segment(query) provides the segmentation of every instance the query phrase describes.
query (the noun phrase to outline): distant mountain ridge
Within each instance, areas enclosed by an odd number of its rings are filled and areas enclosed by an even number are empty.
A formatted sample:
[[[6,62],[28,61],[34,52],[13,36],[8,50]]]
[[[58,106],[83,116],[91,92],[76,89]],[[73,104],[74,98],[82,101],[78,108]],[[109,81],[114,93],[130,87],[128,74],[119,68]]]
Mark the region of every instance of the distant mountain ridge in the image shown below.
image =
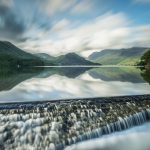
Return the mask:
[[[37,53],[35,54],[34,55],[41,58],[41,59],[48,60],[52,60],[56,58],[52,56],[45,53]]]
[[[14,66],[12,67],[20,65],[21,66],[39,65],[43,65],[43,62],[37,57],[20,49],[11,43],[6,41],[0,41],[0,66],[3,67],[1,66],[9,67]]]
[[[53,63],[53,64],[61,66],[62,64],[63,66],[68,65],[68,66],[71,65],[99,65],[101,64],[90,62],[92,61],[87,60],[84,58],[74,53],[69,53],[65,55],[61,55],[57,57],[54,57],[47,54],[41,53],[36,54],[34,55],[37,56],[41,58],[48,66],[50,64],[48,63]]]
[[[115,50],[113,49],[103,50],[99,52],[95,52],[91,54],[88,58],[88,60],[98,63],[100,63],[104,65],[135,65],[139,63],[140,61],[140,59],[145,52],[146,52],[148,48],[140,47],[132,47],[134,48],[119,49]]]
[[[54,57],[44,53],[34,54],[29,53],[22,50],[11,43],[6,41],[0,41],[0,67],[11,67],[28,66],[41,66],[48,65],[52,66],[57,65],[61,66],[62,65],[98,65],[100,65],[89,61],[82,57],[74,53],[69,53],[65,55],[57,56],[59,57]]]

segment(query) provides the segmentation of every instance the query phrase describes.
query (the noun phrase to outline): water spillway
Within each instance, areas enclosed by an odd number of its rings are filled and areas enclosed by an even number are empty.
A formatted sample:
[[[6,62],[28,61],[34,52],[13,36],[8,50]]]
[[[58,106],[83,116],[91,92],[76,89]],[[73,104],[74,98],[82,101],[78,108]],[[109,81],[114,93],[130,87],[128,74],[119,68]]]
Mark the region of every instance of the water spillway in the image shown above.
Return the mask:
[[[123,98],[124,97],[118,98],[113,98],[110,100],[103,99],[97,100],[99,99],[92,100],[88,99],[84,100],[71,100],[58,102],[54,102],[15,104],[0,104],[0,146],[2,150],[17,149],[48,149],[52,149],[61,150],[70,145],[83,141],[99,137],[103,135],[112,133],[117,131],[121,131],[130,128],[134,126],[140,125],[150,120],[150,104],[149,97],[142,97],[141,95],[141,99],[133,98],[129,97]]]

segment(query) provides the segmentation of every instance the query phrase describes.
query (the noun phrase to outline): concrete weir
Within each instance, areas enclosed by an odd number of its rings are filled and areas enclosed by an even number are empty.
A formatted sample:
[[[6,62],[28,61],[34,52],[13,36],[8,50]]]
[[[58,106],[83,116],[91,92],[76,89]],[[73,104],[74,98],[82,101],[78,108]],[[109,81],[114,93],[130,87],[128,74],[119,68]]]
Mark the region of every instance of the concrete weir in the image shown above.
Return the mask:
[[[33,149],[38,150],[43,149],[47,149],[54,150],[52,149],[60,150],[64,149],[66,146],[91,139],[100,137],[106,134],[109,134],[117,131],[121,131],[138,125],[141,125],[150,120],[150,95],[142,95],[140,96],[123,96],[119,97],[99,98],[92,98],[67,100],[55,101],[19,103],[0,104],[0,146],[2,150],[17,149]]]

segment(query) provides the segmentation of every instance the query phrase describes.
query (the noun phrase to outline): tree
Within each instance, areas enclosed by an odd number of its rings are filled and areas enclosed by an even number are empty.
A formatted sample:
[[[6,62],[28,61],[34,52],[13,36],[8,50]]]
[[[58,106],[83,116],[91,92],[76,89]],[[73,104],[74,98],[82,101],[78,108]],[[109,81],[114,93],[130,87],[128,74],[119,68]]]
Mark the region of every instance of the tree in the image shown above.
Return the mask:
[[[141,58],[141,64],[148,65],[149,67],[150,63],[150,49],[148,49],[148,50]]]

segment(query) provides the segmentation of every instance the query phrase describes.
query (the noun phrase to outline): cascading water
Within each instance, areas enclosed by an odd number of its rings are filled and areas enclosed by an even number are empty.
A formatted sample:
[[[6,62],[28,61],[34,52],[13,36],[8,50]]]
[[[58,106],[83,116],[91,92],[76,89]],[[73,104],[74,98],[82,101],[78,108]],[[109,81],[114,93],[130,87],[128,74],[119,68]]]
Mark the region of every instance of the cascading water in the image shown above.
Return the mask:
[[[29,149],[39,150],[44,149],[49,150],[47,149],[54,150],[52,149],[60,150],[64,149],[66,146],[90,139],[96,138],[108,134],[118,131],[124,130],[134,126],[140,125],[150,120],[150,101],[144,100],[140,101],[128,99],[126,101],[121,99],[120,101],[103,101],[91,100],[83,100],[55,102],[49,102],[33,104],[32,103],[26,104],[6,104],[0,105],[0,146],[1,150],[18,149]]]
[[[103,135],[110,134],[117,131],[122,131],[129,128],[139,125],[140,125],[150,120],[150,109],[147,109],[143,111],[129,116],[128,118],[127,115],[124,119],[120,117],[118,118],[119,120],[117,122],[108,124],[105,126],[94,130],[90,132],[88,132],[82,135],[77,136],[79,137],[75,137],[73,138],[68,140],[69,145],[70,145],[87,140],[97,138],[102,136]],[[58,144],[57,146],[56,144],[56,149],[60,149],[64,148],[64,145],[62,144]]]
[[[89,140],[77,143],[66,147],[65,150],[149,150],[150,148],[150,141],[149,143],[150,135],[150,122],[146,123],[145,123],[142,125],[131,128],[128,129],[120,132],[116,132],[111,134],[105,135],[99,138]]]

